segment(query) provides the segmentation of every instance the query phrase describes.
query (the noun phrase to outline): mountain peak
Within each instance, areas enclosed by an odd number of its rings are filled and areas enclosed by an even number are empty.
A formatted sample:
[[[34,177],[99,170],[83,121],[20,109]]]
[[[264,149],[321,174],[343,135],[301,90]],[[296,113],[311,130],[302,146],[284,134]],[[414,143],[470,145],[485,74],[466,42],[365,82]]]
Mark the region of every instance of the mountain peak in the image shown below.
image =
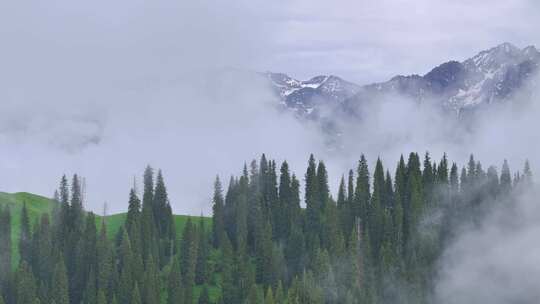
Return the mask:
[[[491,51],[495,50],[500,51],[502,51],[506,53],[515,53],[520,52],[520,49],[511,43],[507,42],[505,42],[491,49]]]
[[[424,75],[398,75],[385,82],[359,86],[334,75],[320,75],[307,80],[296,80],[284,74],[271,73],[274,87],[280,94],[282,103],[296,111],[301,116],[311,116],[330,115],[327,110],[329,106],[337,108],[343,106],[342,111],[347,112],[354,108],[354,103],[362,103],[382,94],[395,93],[410,97],[421,102],[425,100],[437,100],[441,102],[441,106],[456,111],[494,102],[507,100],[525,84],[529,81],[533,72],[540,69],[540,51],[534,46],[528,46],[522,49],[508,42],[504,42],[494,47],[482,51],[462,62],[454,61],[448,61],[434,68]]]

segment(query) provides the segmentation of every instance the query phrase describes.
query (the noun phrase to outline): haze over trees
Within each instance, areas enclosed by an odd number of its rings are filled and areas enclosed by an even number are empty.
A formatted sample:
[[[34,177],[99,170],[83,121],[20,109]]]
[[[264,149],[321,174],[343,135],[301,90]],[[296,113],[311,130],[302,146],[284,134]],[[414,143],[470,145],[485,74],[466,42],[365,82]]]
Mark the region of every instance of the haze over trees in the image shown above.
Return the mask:
[[[208,303],[431,303],[437,270],[435,265],[445,247],[455,236],[457,229],[478,223],[493,206],[514,203],[514,196],[533,186],[531,168],[527,162],[522,172],[513,174],[505,160],[500,173],[492,166],[486,169],[472,156],[462,169],[444,157],[435,162],[429,154],[411,153],[386,167],[380,158],[372,169],[363,155],[356,166],[341,178],[336,196],[331,195],[325,163],[310,155],[305,174],[298,176],[290,171],[287,161],[279,164],[265,156],[244,166],[240,176],[232,176],[226,185],[218,176],[214,184],[212,225],[203,219],[187,220],[181,229],[177,229],[162,172],[148,167],[144,172],[142,197],[132,188],[127,194],[127,213],[122,226],[114,236],[109,234],[105,222],[83,208],[84,191],[79,176],[61,178],[54,211],[32,222],[25,204],[17,221],[19,258],[16,266],[12,254],[11,232],[14,222],[8,206],[0,206],[0,303],[19,304],[53,303],[60,304],[97,303],[101,304]]]

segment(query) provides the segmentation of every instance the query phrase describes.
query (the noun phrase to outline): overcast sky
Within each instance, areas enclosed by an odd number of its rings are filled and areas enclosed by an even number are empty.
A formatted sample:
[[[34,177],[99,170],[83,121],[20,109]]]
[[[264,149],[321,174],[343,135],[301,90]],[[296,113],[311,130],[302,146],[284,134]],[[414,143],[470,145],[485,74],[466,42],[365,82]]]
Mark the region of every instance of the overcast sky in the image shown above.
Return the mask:
[[[451,59],[463,60],[482,50],[507,41],[522,47],[532,44],[540,45],[538,36],[540,5],[536,0],[506,0],[328,1],[182,1],[164,0],[72,1],[64,0],[30,1],[0,1],[0,191],[30,191],[45,195],[51,195],[61,174],[79,173],[87,177],[89,186],[89,208],[97,210],[106,199],[115,211],[124,209],[133,174],[139,174],[147,163],[164,168],[176,212],[208,213],[212,179],[216,173],[227,176],[239,170],[243,162],[268,151],[278,159],[289,159],[300,175],[308,153],[323,150],[319,136],[289,116],[272,111],[273,104],[266,88],[241,74],[226,74],[227,68],[242,70],[284,72],[302,79],[321,74],[334,74],[361,84],[385,80],[397,74],[425,73],[438,64]]]

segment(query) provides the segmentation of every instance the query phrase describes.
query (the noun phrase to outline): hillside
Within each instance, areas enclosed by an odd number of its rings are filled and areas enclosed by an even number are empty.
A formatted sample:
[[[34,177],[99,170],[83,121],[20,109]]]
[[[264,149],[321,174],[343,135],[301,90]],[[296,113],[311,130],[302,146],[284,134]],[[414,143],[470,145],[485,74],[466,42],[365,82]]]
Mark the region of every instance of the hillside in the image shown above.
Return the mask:
[[[15,193],[8,193],[0,192],[0,206],[9,206],[11,212],[13,255],[13,264],[17,265],[19,259],[18,244],[18,238],[20,234],[20,223],[22,206],[26,202],[31,224],[35,223],[43,213],[51,213],[54,207],[55,202],[49,198],[25,192]],[[120,213],[106,216],[105,221],[109,237],[113,238],[124,222],[126,217],[126,213]],[[198,216],[174,215],[175,224],[177,237],[180,238],[185,225],[189,217],[197,221],[201,218]],[[101,227],[102,216],[96,215],[96,223],[98,228]],[[212,218],[204,217],[205,224],[210,227]]]

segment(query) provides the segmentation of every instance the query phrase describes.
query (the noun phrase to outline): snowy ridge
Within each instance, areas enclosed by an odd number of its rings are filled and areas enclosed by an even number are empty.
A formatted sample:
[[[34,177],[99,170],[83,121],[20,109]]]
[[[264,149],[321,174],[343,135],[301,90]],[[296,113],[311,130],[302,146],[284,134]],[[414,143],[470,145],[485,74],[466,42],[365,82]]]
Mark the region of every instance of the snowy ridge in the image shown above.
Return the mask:
[[[300,116],[310,117],[319,116],[321,107],[336,106],[355,94],[360,90],[360,86],[346,81],[336,76],[330,75],[320,75],[304,81],[297,80],[285,74],[268,72],[264,74],[270,81],[272,86],[281,98],[283,104],[292,109]]]
[[[399,94],[421,102],[428,100],[437,102],[445,109],[459,113],[463,110],[467,110],[494,103],[506,101],[532,79],[531,75],[537,71],[540,64],[540,53],[533,45],[521,49],[509,43],[503,43],[495,47],[480,52],[476,55],[462,62],[450,61],[437,66],[425,75],[396,76],[388,81],[364,86],[359,86],[335,76],[317,76],[305,81],[297,80],[284,74],[268,72],[264,74],[270,81],[272,86],[281,99],[283,105],[293,110],[300,116],[312,118],[323,118],[330,119],[336,110],[347,113],[351,112],[361,106],[363,102],[385,94]]]

